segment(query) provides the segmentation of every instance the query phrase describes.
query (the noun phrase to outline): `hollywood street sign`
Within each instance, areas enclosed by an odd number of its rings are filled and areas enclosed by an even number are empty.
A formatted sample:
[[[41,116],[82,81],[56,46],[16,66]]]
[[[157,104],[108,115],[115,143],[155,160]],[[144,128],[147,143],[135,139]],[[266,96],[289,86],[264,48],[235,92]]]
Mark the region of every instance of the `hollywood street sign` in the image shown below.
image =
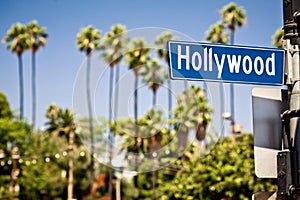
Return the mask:
[[[247,83],[271,85],[283,85],[284,63],[284,49],[267,48],[251,47],[247,46],[225,45],[194,42],[169,41],[170,73],[170,77],[173,79],[196,80],[216,81],[227,82]]]

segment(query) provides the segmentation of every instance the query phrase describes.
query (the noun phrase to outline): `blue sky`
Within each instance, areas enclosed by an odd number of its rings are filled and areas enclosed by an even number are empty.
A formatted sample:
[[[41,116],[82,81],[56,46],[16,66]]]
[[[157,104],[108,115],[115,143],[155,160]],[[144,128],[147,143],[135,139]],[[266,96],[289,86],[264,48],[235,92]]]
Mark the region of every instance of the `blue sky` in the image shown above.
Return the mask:
[[[50,103],[55,103],[65,108],[72,108],[72,98],[77,76],[85,60],[84,53],[79,52],[76,46],[76,35],[82,27],[89,25],[101,30],[101,37],[110,30],[111,26],[118,23],[123,24],[136,35],[142,38],[146,32],[134,30],[149,27],[155,27],[159,30],[168,29],[176,31],[190,40],[201,41],[205,40],[205,34],[209,27],[220,19],[219,10],[231,1],[226,0],[210,1],[205,0],[201,1],[197,0],[183,1],[175,0],[169,1],[153,0],[149,1],[133,0],[122,1],[78,0],[18,0],[0,0],[0,38],[2,39],[11,25],[17,22],[26,23],[33,20],[38,20],[39,24],[46,27],[49,35],[47,46],[39,51],[37,55],[38,105],[38,125],[42,126],[45,121],[45,109]],[[236,31],[235,44],[265,47],[272,47],[272,36],[276,30],[282,26],[282,0],[264,1],[257,0],[247,1],[238,0],[234,2],[245,9],[248,18],[245,26]],[[0,91],[7,95],[13,109],[17,109],[19,105],[17,56],[6,50],[5,44],[0,44]],[[252,131],[251,89],[262,86],[244,85],[235,85],[236,113],[236,122],[243,125],[245,131]],[[23,54],[25,90],[25,115],[31,122],[31,92],[30,88],[31,56],[29,52]],[[100,102],[99,111],[103,107],[103,115],[107,114],[106,108],[108,91],[104,89],[96,94],[95,101]],[[209,102],[217,112],[219,108],[218,100],[218,92],[212,88]],[[142,94],[140,98],[141,104],[146,105],[151,98]],[[226,110],[229,111],[228,85],[224,85],[227,91]],[[109,84],[104,76],[101,87]],[[161,104],[165,107],[164,98],[160,98]],[[128,102],[128,111],[133,110]],[[101,104],[101,97],[106,99]],[[210,86],[215,89],[215,84]],[[215,117],[216,124],[219,120]],[[123,71],[127,70],[124,65]],[[202,86],[202,82],[197,83]],[[227,132],[231,130],[227,127]],[[219,125],[214,126],[218,129]]]

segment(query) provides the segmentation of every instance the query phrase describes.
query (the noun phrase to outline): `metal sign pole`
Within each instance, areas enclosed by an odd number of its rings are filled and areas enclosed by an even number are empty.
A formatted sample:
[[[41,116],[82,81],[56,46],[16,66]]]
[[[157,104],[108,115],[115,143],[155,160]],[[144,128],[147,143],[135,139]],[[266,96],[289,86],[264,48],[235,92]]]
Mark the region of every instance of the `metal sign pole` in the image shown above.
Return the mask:
[[[283,132],[284,130],[283,138],[283,142],[285,150],[279,153],[277,157],[278,183],[278,188],[277,199],[300,199],[300,132],[300,126],[298,126],[300,114],[300,77],[299,54],[299,49],[300,39],[299,35],[300,19],[300,0],[283,0],[284,28],[283,47],[286,51],[285,68],[285,83],[288,87],[289,110],[288,110],[282,114]]]
[[[277,154],[277,169],[278,191],[276,195],[268,192],[262,192],[254,194],[253,199],[260,200],[268,200],[272,199],[283,200],[300,200],[300,67],[299,62],[300,28],[300,0],[283,0],[283,11],[284,19],[283,17],[284,27],[283,47],[285,50],[285,62],[284,83],[288,88],[288,95],[282,95],[282,101],[288,101],[289,103],[288,110],[282,113],[281,117],[282,123],[282,132],[283,150]]]

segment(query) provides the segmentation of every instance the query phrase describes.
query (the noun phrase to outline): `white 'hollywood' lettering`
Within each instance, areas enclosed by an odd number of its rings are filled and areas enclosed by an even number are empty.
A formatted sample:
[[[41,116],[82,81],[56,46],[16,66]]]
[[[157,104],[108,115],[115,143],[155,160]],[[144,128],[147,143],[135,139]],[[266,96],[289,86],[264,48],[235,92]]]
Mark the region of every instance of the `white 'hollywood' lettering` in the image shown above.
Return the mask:
[[[195,51],[190,54],[190,47],[187,45],[185,45],[185,55],[182,51],[182,46],[178,44],[178,49],[177,53],[178,57],[178,70],[180,70],[184,67],[182,65],[185,59],[185,70],[191,70],[190,64],[194,71],[200,71],[201,69],[206,72],[213,71],[213,66],[217,69],[217,78],[220,79],[222,78],[222,74],[224,70],[232,74],[237,74],[241,72],[241,70],[247,75],[254,73],[260,77],[265,71],[268,76],[275,76],[275,53],[273,53],[268,57],[264,60],[261,56],[251,57],[248,55],[221,54],[213,53],[213,48],[204,48],[202,52]],[[226,69],[223,68],[226,66]]]

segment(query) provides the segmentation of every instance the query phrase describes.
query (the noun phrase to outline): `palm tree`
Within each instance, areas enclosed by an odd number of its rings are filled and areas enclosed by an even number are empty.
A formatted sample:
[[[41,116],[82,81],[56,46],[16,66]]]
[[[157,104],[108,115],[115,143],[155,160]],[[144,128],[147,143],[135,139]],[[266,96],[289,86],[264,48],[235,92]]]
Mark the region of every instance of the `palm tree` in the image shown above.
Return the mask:
[[[165,69],[163,69],[161,64],[160,63],[157,59],[153,59],[142,69],[140,73],[143,77],[143,79],[142,81],[148,84],[149,88],[152,90],[153,94],[152,106],[154,106],[156,105],[157,91],[159,88],[164,82],[167,77],[167,73]]]
[[[168,134],[169,131],[164,125],[167,120],[164,118],[162,110],[152,108],[143,115],[143,116],[138,119],[137,123],[139,127],[139,132],[140,134],[138,139],[138,143],[136,143],[136,139],[129,134],[135,131],[135,123],[134,119],[130,117],[118,119],[113,122],[112,126],[112,130],[115,134],[120,135],[123,139],[124,143],[120,145],[121,150],[127,150],[127,152],[133,152],[137,149],[138,153],[150,153],[157,152],[162,146],[163,139],[165,138],[164,135]],[[166,139],[165,142],[169,142]]]
[[[138,85],[139,79],[138,81],[139,73],[140,69],[145,66],[150,58],[149,56],[150,48],[145,42],[143,39],[137,39],[139,38],[132,40],[131,43],[128,48],[126,54],[126,58],[125,63],[129,65],[129,70],[133,70],[135,78],[134,85],[134,119],[137,120],[138,116],[138,93],[137,88],[138,90]]]
[[[225,25],[221,22],[219,22],[216,24],[211,26],[209,30],[207,32],[206,41],[213,43],[226,44],[228,43],[228,38],[229,34],[227,33],[225,29]],[[220,96],[220,109],[221,113],[220,117],[221,127],[222,127],[224,120],[222,116],[223,113],[225,112],[224,107],[224,97],[223,84],[221,83],[219,84]],[[224,133],[222,132],[224,132],[223,128],[221,128],[221,134],[223,137]]]
[[[113,116],[112,109],[112,95],[113,87],[114,67],[117,66],[116,69],[116,77],[115,82],[116,86],[115,105],[115,110],[114,116],[117,117],[118,95],[118,89],[119,71],[120,67],[118,65],[121,61],[123,57],[123,51],[125,47],[127,42],[127,38],[125,38],[126,32],[126,27],[122,25],[119,24],[111,27],[111,32],[108,32],[104,37],[104,47],[105,51],[103,54],[103,59],[108,63],[110,67],[109,94],[109,105],[108,109],[109,121],[109,126],[110,126],[109,130],[111,130],[112,114]],[[113,185],[112,180],[113,176],[111,167],[109,170],[109,194],[112,200]],[[110,162],[112,158],[112,146],[114,142],[114,137],[113,137],[110,132],[109,136],[109,140]]]
[[[134,85],[134,111],[135,131],[135,148],[134,152],[136,153],[138,152],[139,132],[137,124],[138,120],[138,92],[139,72],[142,67],[144,67],[150,58],[149,54],[150,50],[150,48],[143,39],[135,38],[137,39],[133,39],[128,47],[126,54],[125,53],[126,58],[125,63],[129,65],[129,70],[133,70],[135,78]],[[138,182],[137,176],[135,176],[134,183],[135,183],[135,187],[137,187]],[[137,164],[137,156],[136,158],[136,164]],[[134,170],[137,170],[137,165],[136,165],[136,169]]]
[[[180,151],[185,150],[187,146],[188,136],[188,130],[193,127],[196,131],[196,140],[200,141],[204,140],[206,135],[206,126],[210,123],[211,119],[210,115],[213,110],[209,105],[208,107],[205,91],[201,89],[198,86],[192,85],[189,89],[185,90],[182,94],[178,95],[177,98],[178,104],[174,110],[174,117],[173,122],[176,128],[174,128],[178,131],[177,135],[178,139],[178,147]]]
[[[94,161],[93,157],[94,153],[94,132],[93,121],[92,104],[91,99],[90,82],[91,68],[90,59],[91,53],[94,49],[98,47],[100,43],[100,30],[96,29],[91,26],[87,26],[87,27],[81,29],[81,30],[82,31],[77,34],[77,45],[79,50],[85,52],[86,54],[87,59],[86,78],[86,89],[87,101],[89,120],[90,137],[91,143],[91,176],[93,181],[95,177],[94,170]]]
[[[74,122],[74,118],[72,113],[69,109],[63,110],[59,107],[58,106],[53,104],[48,107],[46,112],[46,116],[49,120],[46,124],[48,125],[47,130],[47,132],[60,136],[65,137],[68,139],[68,194],[68,198],[66,199],[73,199],[74,177],[73,178],[74,162],[74,152],[75,134],[76,126]]]
[[[157,90],[159,89],[160,85],[162,85],[167,76],[166,70],[164,70],[158,60],[154,59],[153,59],[142,69],[140,74],[143,76],[143,82],[148,83],[149,88],[151,89],[153,93],[153,97],[152,106],[154,107],[156,104],[156,98]],[[150,142],[149,146],[152,151],[158,151],[157,147],[161,146],[159,139],[158,141],[156,135],[150,137]],[[155,170],[153,170],[152,173],[152,199],[156,199],[156,181],[157,175]]]
[[[236,27],[240,27],[244,25],[246,22],[246,15],[245,10],[241,7],[239,7],[234,3],[233,2],[223,7],[220,12],[221,12],[222,18],[223,23],[231,30],[230,38],[231,36],[230,43],[233,44],[234,44],[234,35],[236,28]]]
[[[222,8],[220,12],[221,12],[222,18],[223,23],[229,28],[231,32],[230,37],[231,38],[230,41],[231,44],[234,44],[234,35],[236,28],[236,27],[240,27],[244,25],[246,22],[246,15],[245,11],[242,7],[238,7],[235,3],[232,2]],[[234,118],[234,87],[232,83],[230,85],[231,109],[231,114],[233,120]]]
[[[29,48],[29,39],[27,30],[26,26],[20,23],[17,23],[12,25],[10,29],[7,31],[7,35],[3,38],[2,43],[10,43],[7,45],[7,49],[9,49],[14,53],[17,55],[19,64],[19,97],[20,105],[19,103],[20,109],[20,119],[22,120],[24,117],[24,92],[23,73],[23,69],[22,56],[23,52]]]
[[[228,38],[229,34],[227,33],[225,29],[225,25],[223,23],[219,22],[219,23],[212,25],[208,31],[207,31],[205,40],[212,43],[227,44],[228,42]]]
[[[168,46],[168,41],[173,40],[177,40],[177,37],[174,37],[172,33],[167,31],[166,31],[159,35],[156,40],[155,43],[157,47],[157,53],[159,57],[160,58],[164,60],[168,65],[170,67],[169,57]],[[172,90],[171,81],[168,77],[168,109],[169,113],[168,118],[170,121],[172,117],[171,111],[172,109]],[[185,88],[187,88],[187,83],[185,86]],[[169,128],[171,129],[171,124]]]
[[[34,130],[36,119],[36,72],[36,53],[39,49],[41,47],[45,46],[46,43],[46,39],[48,36],[49,35],[45,33],[46,28],[45,27],[41,27],[39,26],[37,21],[31,21],[27,26],[28,31],[30,39],[30,44],[29,48],[31,49],[32,53],[32,126]]]
[[[273,36],[273,46],[277,47],[278,48],[282,48],[283,37],[284,35],[284,30],[282,29],[277,29],[274,35]]]
[[[114,116],[117,117],[118,108],[118,85],[117,83],[119,79],[119,73],[120,67],[118,66],[121,61],[123,57],[124,52],[123,52],[126,45],[128,41],[128,38],[126,37],[127,29],[126,31],[126,26],[119,24],[118,24],[111,27],[111,32],[108,32],[104,37],[104,47],[105,51],[103,54],[103,59],[108,63],[111,68],[111,70],[116,66],[115,86],[116,87],[115,104],[114,106],[115,110]],[[113,87],[112,84],[113,74],[111,71],[110,77],[110,90],[111,92]]]

